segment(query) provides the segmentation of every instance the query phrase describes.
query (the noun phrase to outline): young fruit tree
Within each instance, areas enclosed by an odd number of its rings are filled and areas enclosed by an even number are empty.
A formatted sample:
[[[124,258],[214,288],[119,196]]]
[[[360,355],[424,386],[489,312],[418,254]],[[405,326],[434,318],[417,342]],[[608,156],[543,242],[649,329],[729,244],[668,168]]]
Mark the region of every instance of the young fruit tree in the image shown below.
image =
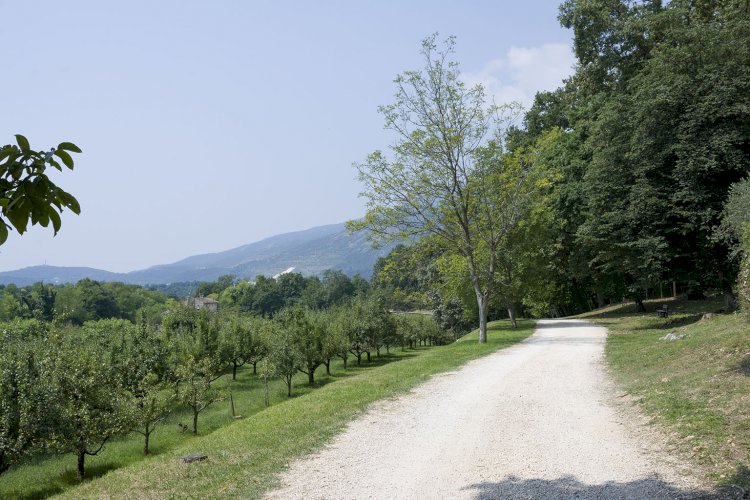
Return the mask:
[[[295,306],[282,310],[275,318],[281,326],[285,330],[291,335],[294,346],[302,359],[298,370],[308,376],[308,385],[313,387],[315,383],[314,374],[316,369],[325,362],[324,343],[324,338],[326,334],[326,326],[312,310],[299,306]]]
[[[287,387],[287,396],[292,397],[292,386],[293,378],[299,369],[303,366],[304,360],[297,346],[294,333],[291,329],[285,328],[281,322],[276,319],[272,320],[265,320],[264,333],[266,336],[269,348],[268,361],[275,369],[275,374],[283,378]]]
[[[411,240],[425,236],[433,237],[449,251],[459,254],[465,261],[478,306],[480,331],[479,342],[486,343],[488,306],[496,271],[496,258],[504,237],[516,224],[534,187],[531,164],[506,161],[504,142],[506,131],[521,110],[517,105],[499,105],[489,102],[481,85],[469,87],[460,79],[457,63],[449,60],[454,51],[454,38],[448,38],[441,50],[436,43],[437,34],[423,40],[421,49],[426,63],[422,70],[405,72],[396,78],[395,103],[378,108],[385,119],[385,128],[396,135],[390,156],[378,150],[356,167],[364,187],[362,195],[367,201],[367,211],[364,219],[350,222],[349,229],[367,229],[379,240]]]
[[[102,450],[106,442],[115,435],[127,432],[130,425],[127,399],[124,389],[119,385],[116,375],[109,365],[102,362],[98,346],[73,327],[51,333],[39,369],[39,383],[48,393],[47,417],[49,421],[45,445],[51,450],[63,453],[74,453],[77,458],[77,478],[82,481],[85,471],[85,457],[96,455]]]

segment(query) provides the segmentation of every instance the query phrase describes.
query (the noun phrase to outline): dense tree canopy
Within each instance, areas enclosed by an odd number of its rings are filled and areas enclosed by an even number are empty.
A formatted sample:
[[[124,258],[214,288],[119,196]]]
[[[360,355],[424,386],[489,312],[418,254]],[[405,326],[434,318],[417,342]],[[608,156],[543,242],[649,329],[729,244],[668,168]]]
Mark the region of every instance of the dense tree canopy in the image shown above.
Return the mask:
[[[746,1],[716,1],[628,2],[620,0],[568,0],[561,5],[560,22],[573,30],[575,51],[579,63],[574,75],[557,91],[540,93],[525,118],[524,128],[513,135],[514,144],[539,148],[539,141],[554,132],[554,139],[546,144],[555,154],[546,156],[545,163],[558,177],[550,197],[554,220],[562,224],[555,238],[557,255],[547,266],[558,294],[548,299],[550,307],[580,310],[628,295],[639,303],[647,294],[672,280],[695,295],[711,289],[731,291],[737,268],[726,242],[713,236],[720,222],[729,187],[750,173],[750,18]]]

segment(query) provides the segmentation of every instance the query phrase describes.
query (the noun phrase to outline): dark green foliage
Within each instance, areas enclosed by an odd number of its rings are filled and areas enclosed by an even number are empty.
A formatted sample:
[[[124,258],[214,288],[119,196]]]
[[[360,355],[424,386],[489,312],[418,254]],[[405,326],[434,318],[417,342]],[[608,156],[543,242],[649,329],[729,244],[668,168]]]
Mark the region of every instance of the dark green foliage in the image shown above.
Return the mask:
[[[419,245],[406,246],[398,244],[387,256],[379,258],[376,262],[373,270],[372,285],[373,289],[383,291],[389,302],[389,307],[399,310],[410,310],[429,307],[429,297],[432,291],[433,280],[429,279],[435,274],[434,257],[424,247]]]
[[[68,321],[80,325],[87,321],[111,318],[123,318],[133,322],[141,315],[145,315],[146,320],[153,324],[161,323],[161,314],[166,310],[167,298],[159,292],[145,289],[139,286],[113,282],[101,282],[85,279],[74,285],[54,285],[39,283],[19,288],[14,285],[8,285],[0,289],[0,320],[8,321],[17,318],[35,318],[48,321],[55,319]]]
[[[717,236],[728,244],[732,248],[731,257],[738,263],[739,271],[736,287],[737,297],[745,313],[750,317],[750,179],[745,179],[731,187],[725,208],[722,224],[717,232]]]
[[[236,281],[236,276],[232,275],[222,275],[213,282],[201,282],[197,287],[194,293],[195,296],[207,296],[213,294],[218,295],[231,285]]]
[[[669,2],[606,0],[567,0],[561,7],[560,22],[573,30],[575,50],[579,64],[574,75],[557,91],[540,93],[525,118],[525,127],[511,134],[514,147],[533,147],[554,175],[553,189],[548,195],[554,221],[561,223],[552,239],[555,254],[546,266],[555,298],[530,301],[538,305],[548,301],[550,311],[566,313],[588,309],[627,296],[641,305],[644,298],[672,280],[694,293],[712,289],[730,291],[737,271],[737,262],[730,258],[731,244],[725,239],[715,237],[730,186],[750,173],[750,17],[744,0],[693,2],[680,0]]]
[[[455,298],[441,301],[434,313],[434,319],[439,328],[443,330],[450,331],[456,339],[467,332],[472,328],[472,322],[467,318],[465,314],[463,302]]]
[[[64,142],[47,152],[33,150],[24,136],[16,134],[17,145],[5,145],[0,147],[0,246],[7,240],[9,230],[12,226],[19,234],[23,234],[29,225],[39,224],[46,228],[51,222],[55,235],[59,231],[61,224],[60,213],[66,208],[77,214],[81,212],[76,198],[53,183],[46,174],[46,168],[52,167],[60,171],[65,167],[72,170],[75,165],[70,153],[81,153],[80,149],[72,143]]]
[[[369,284],[356,274],[352,279],[341,271],[328,270],[323,273],[323,279],[314,276],[305,277],[298,273],[286,273],[275,279],[259,275],[253,283],[243,280],[223,290],[219,299],[221,308],[257,316],[272,317],[282,309],[298,305],[318,309],[323,309],[347,302],[356,295],[368,293]]]

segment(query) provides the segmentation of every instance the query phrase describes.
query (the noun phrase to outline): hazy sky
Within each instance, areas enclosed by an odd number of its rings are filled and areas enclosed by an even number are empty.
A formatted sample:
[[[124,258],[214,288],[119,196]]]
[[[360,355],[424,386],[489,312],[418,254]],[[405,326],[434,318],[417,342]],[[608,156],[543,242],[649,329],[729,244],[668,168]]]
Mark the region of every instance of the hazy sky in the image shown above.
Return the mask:
[[[51,229],[35,227],[21,237],[14,231],[0,250],[0,271],[41,264],[96,267],[114,271],[127,271],[174,261],[190,255],[224,250],[272,235],[363,216],[364,205],[352,163],[392,142],[376,106],[392,102],[394,77],[400,72],[421,67],[420,41],[433,32],[457,37],[456,57],[467,82],[486,84],[499,102],[517,99],[527,104],[537,90],[554,88],[572,71],[571,34],[558,26],[556,0],[512,1],[186,1],[0,1],[0,145],[12,142],[14,133],[25,134],[33,147],[46,149],[62,141],[74,141],[84,152],[76,157],[76,170],[55,176],[59,184],[77,197],[83,210],[80,216],[64,212],[61,232],[53,239]]]

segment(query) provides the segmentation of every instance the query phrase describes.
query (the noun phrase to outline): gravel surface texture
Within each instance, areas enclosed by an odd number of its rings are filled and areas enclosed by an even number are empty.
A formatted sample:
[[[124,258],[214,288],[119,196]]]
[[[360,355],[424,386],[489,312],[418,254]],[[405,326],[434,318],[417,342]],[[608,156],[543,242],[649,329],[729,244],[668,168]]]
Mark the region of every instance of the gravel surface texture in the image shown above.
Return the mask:
[[[474,361],[453,372],[437,376],[404,396],[377,403],[352,423],[321,452],[293,462],[282,476],[282,488],[267,494],[267,498],[292,499],[480,499],[501,498],[542,499],[563,498],[592,499],[619,499],[702,498],[710,496],[688,465],[669,453],[664,437],[651,426],[646,426],[642,415],[619,395],[602,365],[606,330],[578,320],[541,320],[534,335],[522,343]]]

